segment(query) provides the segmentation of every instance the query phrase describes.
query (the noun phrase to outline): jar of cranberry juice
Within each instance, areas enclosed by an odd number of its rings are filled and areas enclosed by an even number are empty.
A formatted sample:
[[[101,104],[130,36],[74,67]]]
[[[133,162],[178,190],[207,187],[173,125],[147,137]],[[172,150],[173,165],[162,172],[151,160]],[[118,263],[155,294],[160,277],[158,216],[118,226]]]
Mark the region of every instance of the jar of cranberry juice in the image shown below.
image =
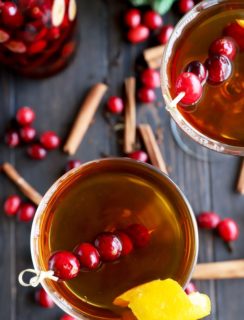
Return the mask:
[[[77,14],[76,0],[26,0],[4,1],[0,1],[0,63],[23,75],[33,77],[45,77],[53,74],[64,68],[71,59],[74,53],[76,45],[74,33],[76,22],[76,12]]]

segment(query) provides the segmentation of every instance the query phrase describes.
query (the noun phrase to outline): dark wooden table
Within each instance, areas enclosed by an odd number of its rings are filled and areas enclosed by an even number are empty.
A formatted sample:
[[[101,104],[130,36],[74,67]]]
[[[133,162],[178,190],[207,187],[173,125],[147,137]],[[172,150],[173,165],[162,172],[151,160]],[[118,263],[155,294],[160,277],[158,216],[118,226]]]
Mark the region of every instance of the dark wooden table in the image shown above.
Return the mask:
[[[97,82],[107,81],[110,87],[108,95],[121,94],[123,81],[126,77],[134,74],[136,60],[144,45],[132,46],[124,42],[120,18],[127,5],[123,0],[90,0],[88,1],[79,1],[79,22],[80,46],[74,63],[62,73],[49,79],[34,81],[14,76],[4,71],[0,72],[0,89],[1,105],[0,132],[2,137],[6,124],[20,105],[30,105],[35,108],[37,115],[36,126],[39,132],[49,129],[56,130],[64,140],[67,135],[73,120],[79,108],[80,103],[90,86]],[[234,192],[240,159],[228,156],[220,156],[209,162],[198,161],[182,152],[175,143],[169,128],[169,116],[162,106],[154,106],[138,105],[138,122],[149,122],[155,131],[160,126],[164,131],[164,140],[160,146],[167,163],[171,168],[170,176],[182,188],[197,214],[200,210],[214,210],[220,213],[223,217],[232,216],[238,221],[241,231],[240,238],[236,244],[234,253],[229,254],[221,241],[209,232],[200,232],[200,262],[217,261],[244,257],[244,198]],[[57,308],[46,310],[36,305],[33,298],[35,290],[20,287],[17,282],[17,274],[23,269],[32,266],[29,246],[30,224],[19,223],[13,218],[8,218],[2,213],[0,217],[0,250],[1,254],[0,265],[0,320],[45,320],[58,319],[63,312]],[[47,160],[38,162],[28,159],[24,149],[10,150],[1,142],[1,161],[10,161],[39,192],[44,193],[48,188],[60,175],[68,159],[61,151],[55,151],[48,154]],[[211,297],[213,309],[210,319],[229,320],[242,320],[244,316],[244,305],[243,301],[244,283],[241,279],[228,281],[209,281],[197,283],[199,290],[208,293]],[[83,162],[101,157],[101,152],[118,156],[119,150],[115,136],[102,115],[103,105],[96,117],[76,155]],[[1,174],[0,183],[1,204],[7,195],[18,192],[16,188],[5,176]],[[174,14],[169,14],[165,21],[175,21]],[[158,92],[159,101],[162,100],[160,92]]]

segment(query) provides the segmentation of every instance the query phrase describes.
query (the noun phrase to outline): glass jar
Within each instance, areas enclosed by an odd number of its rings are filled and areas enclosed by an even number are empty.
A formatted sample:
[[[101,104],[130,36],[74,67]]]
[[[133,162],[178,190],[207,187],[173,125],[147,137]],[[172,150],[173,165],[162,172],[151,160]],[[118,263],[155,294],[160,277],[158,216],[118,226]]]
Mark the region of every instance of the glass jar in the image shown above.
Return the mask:
[[[76,43],[74,37],[74,33],[76,22],[76,12],[77,14],[76,0],[19,0],[15,1],[0,1],[0,63],[25,76],[34,77],[43,77],[51,75],[59,71],[65,67],[72,57],[75,51]]]

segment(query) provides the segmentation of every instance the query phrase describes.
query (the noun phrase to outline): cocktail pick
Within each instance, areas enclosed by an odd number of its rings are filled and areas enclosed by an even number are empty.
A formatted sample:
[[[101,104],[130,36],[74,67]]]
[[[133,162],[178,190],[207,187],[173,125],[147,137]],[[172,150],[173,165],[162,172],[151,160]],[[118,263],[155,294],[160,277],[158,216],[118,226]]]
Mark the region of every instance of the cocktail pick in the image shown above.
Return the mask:
[[[170,111],[175,110],[175,107],[176,109],[178,103],[184,98],[185,94],[185,92],[180,92],[171,102],[170,104],[166,105],[166,110],[170,112]]]
[[[31,286],[32,287],[37,287],[43,280],[48,279],[55,281],[58,281],[59,279],[58,277],[54,276],[54,271],[39,271],[32,269],[25,269],[19,274],[18,279],[19,282],[22,286],[27,287]],[[32,277],[31,277],[28,282],[25,282],[23,278],[26,273],[31,273],[36,275]]]

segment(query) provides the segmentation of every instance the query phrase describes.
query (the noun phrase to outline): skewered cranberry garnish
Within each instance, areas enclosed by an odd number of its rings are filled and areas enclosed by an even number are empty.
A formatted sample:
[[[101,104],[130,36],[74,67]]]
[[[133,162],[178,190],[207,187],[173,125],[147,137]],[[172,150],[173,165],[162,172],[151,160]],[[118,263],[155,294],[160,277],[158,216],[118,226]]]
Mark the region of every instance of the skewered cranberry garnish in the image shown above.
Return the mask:
[[[82,243],[75,248],[74,252],[77,257],[78,257],[80,264],[81,268],[85,268],[89,270],[94,270],[98,268],[100,264],[100,258],[99,254],[97,250],[92,244],[88,243]]]
[[[182,92],[186,93],[184,94],[186,95],[182,98],[181,103],[185,105],[191,105],[195,103],[201,98],[203,89],[202,88],[201,83],[199,79],[195,74],[188,72],[184,72],[178,76],[175,86],[176,90],[176,95],[180,94]]]
[[[133,244],[131,240],[127,234],[122,231],[117,231],[116,234],[116,236],[118,236],[121,242],[122,246],[121,256],[125,256],[132,252],[133,248]]]
[[[214,41],[211,45],[209,50],[209,54],[212,55],[216,54],[225,56],[231,60],[235,60],[234,59],[236,55],[236,46],[234,41],[230,38],[223,37]]]
[[[234,39],[238,45],[240,49],[240,50],[244,50],[244,29],[241,25],[236,22],[234,22],[226,26],[223,32],[224,35],[230,37]]]
[[[8,146],[12,148],[17,147],[20,143],[20,138],[18,132],[14,130],[9,130],[11,131],[7,131],[5,135],[5,141]]]
[[[145,13],[143,17],[143,21],[146,27],[147,27],[151,30],[155,30],[161,27],[163,23],[163,19],[162,18],[156,11],[152,10],[150,10]]]
[[[163,43],[163,45],[167,43],[174,29],[173,25],[164,25],[161,30],[158,36],[158,40],[162,45]]]
[[[21,198],[17,195],[11,195],[5,200],[4,205],[4,211],[6,215],[11,216],[16,215],[20,207],[21,203]]]
[[[24,203],[22,204],[21,204],[19,209],[18,212],[18,217],[19,221],[26,222],[28,222],[32,220],[35,214],[36,210],[35,206],[29,203]]]
[[[131,239],[135,247],[141,248],[147,246],[149,242],[150,238],[150,234],[148,229],[143,225],[139,224],[133,224],[129,226],[128,226],[125,231]]]
[[[148,161],[148,157],[147,153],[141,150],[136,150],[138,151],[135,151],[129,154],[128,157],[135,160],[143,162],[147,162]]]
[[[108,101],[107,104],[108,109],[111,113],[118,114],[122,112],[124,108],[124,104],[122,99],[119,97],[115,96],[111,96]]]
[[[35,294],[35,299],[36,301],[41,307],[46,308],[50,308],[54,307],[54,303],[50,296],[47,293],[43,288],[40,288]]]
[[[22,25],[23,21],[23,17],[21,13],[15,3],[8,1],[4,3],[1,9],[2,10],[1,14],[3,23],[10,27],[19,27]]]
[[[66,281],[64,280],[69,280],[74,278],[78,275],[80,268],[80,264],[78,258],[72,253],[68,251],[58,251],[54,253],[53,253],[49,259],[48,264],[49,270],[50,270],[54,271],[54,275],[60,279]]]
[[[65,171],[67,172],[75,168],[77,168],[81,165],[81,161],[79,160],[69,160],[66,166]]]
[[[71,316],[67,314],[63,314],[65,315],[61,316],[60,320],[77,320]]]
[[[124,17],[125,24],[129,27],[132,28],[134,28],[141,24],[141,14],[139,10],[137,9],[131,9],[127,11]]]
[[[232,70],[232,66],[230,61],[226,56],[222,55],[212,55],[206,60],[205,65],[205,66],[208,71],[208,82],[212,84],[219,84],[226,80],[230,77]]]
[[[41,135],[40,140],[41,143],[46,149],[51,150],[58,148],[60,144],[60,139],[56,133],[52,131],[49,131],[45,132]]]
[[[221,220],[219,215],[214,212],[203,212],[199,214],[197,218],[198,224],[200,228],[209,229],[214,229],[217,227]]]
[[[33,159],[38,160],[42,160],[46,157],[47,153],[46,149],[43,148],[42,145],[38,144],[34,144],[30,146],[29,146],[27,150],[27,154]]]
[[[155,101],[156,99],[156,95],[153,89],[145,87],[141,87],[138,91],[138,97],[141,102],[146,103],[150,103]]]
[[[194,6],[195,5],[193,0],[179,0],[178,4],[179,10],[182,14],[184,14],[191,10]]]
[[[122,245],[120,240],[115,234],[108,232],[103,232],[98,235],[95,240],[94,243],[99,253],[102,260],[105,261],[113,261],[119,258],[121,254],[122,250]]]
[[[207,77],[207,71],[205,67],[201,62],[197,61],[191,61],[186,67],[184,71],[187,72],[189,72],[195,74],[199,79],[202,84],[206,79]]]
[[[137,26],[129,30],[127,35],[128,39],[131,43],[135,44],[143,42],[148,39],[149,35],[149,30],[146,26],[140,25]]]
[[[145,69],[141,74],[140,79],[143,84],[144,85],[149,88],[159,88],[160,86],[160,75],[158,71],[153,69],[147,68],[149,69]]]
[[[185,289],[186,294],[188,295],[192,293],[197,292],[197,289],[194,283],[193,282],[189,282]]]
[[[22,126],[30,125],[35,119],[35,113],[32,108],[25,106],[23,107],[22,107],[17,111],[16,118],[17,122]]]
[[[218,232],[220,236],[224,241],[228,242],[235,241],[238,239],[239,235],[239,228],[237,224],[234,220],[230,218],[227,218],[223,220],[218,224]]]
[[[25,126],[25,127],[20,128],[20,137],[23,142],[28,143],[32,142],[35,138],[36,136],[36,132],[35,128],[29,126]]]

